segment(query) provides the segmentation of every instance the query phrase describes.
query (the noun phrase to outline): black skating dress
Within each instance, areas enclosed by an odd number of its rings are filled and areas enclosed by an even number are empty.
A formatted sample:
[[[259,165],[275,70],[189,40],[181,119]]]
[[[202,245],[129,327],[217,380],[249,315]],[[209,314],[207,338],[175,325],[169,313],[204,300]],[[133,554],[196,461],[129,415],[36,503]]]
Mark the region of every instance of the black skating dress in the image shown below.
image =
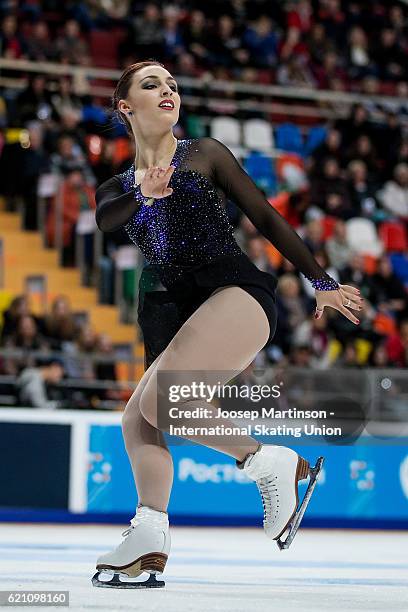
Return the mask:
[[[139,247],[147,262],[141,276],[139,286],[138,321],[142,331],[145,349],[145,370],[166,347],[180,327],[216,288],[228,285],[238,285],[255,297],[264,309],[270,323],[270,334],[265,346],[271,343],[277,324],[277,313],[275,299],[277,276],[259,270],[237,244],[225,208],[226,199],[232,200],[243,211],[262,234],[319,289],[335,289],[339,285],[319,265],[308,248],[287,221],[273,208],[227,147],[215,138],[206,137],[197,139],[179,139],[171,164],[176,167],[168,184],[174,192],[167,197],[152,201],[141,193],[140,185],[135,187],[135,169],[133,164],[126,172],[115,176],[100,185],[96,193],[96,221],[100,231],[109,232],[123,227],[133,242]],[[148,290],[157,285],[159,280],[164,290]]]

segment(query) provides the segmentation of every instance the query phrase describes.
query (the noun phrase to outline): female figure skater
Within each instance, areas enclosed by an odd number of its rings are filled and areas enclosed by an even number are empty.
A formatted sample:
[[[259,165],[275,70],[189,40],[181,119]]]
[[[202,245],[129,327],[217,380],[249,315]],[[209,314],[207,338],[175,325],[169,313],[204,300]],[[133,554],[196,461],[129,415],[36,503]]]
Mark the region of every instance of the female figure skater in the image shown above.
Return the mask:
[[[173,476],[172,458],[165,441],[158,411],[157,376],[167,371],[216,372],[222,386],[248,366],[259,351],[272,340],[276,327],[275,290],[278,278],[258,269],[237,245],[224,206],[227,198],[235,202],[268,240],[311,281],[316,291],[316,316],[320,317],[326,305],[335,308],[357,325],[358,320],[349,309],[361,310],[358,288],[340,285],[321,268],[296,232],[269,203],[226,146],[214,138],[176,139],[171,130],[179,118],[180,98],[176,81],[160,62],[146,61],[129,66],[122,75],[114,92],[113,103],[136,142],[135,163],[127,171],[104,182],[96,192],[96,221],[101,231],[108,232],[123,227],[145,256],[149,273],[156,272],[166,291],[140,292],[139,318],[145,345],[145,371],[125,409],[122,422],[124,441],[131,464],[138,495],[138,507],[122,542],[116,549],[99,557],[93,585],[118,587],[163,586],[153,575],[163,572],[171,548],[167,511]],[[220,451],[234,458],[237,464],[258,486],[264,508],[264,528],[267,535],[284,547],[279,538],[289,527],[294,537],[312,490],[308,491],[297,514],[299,480],[310,477],[310,487],[322,465],[314,468],[294,451],[286,447],[260,444],[252,437],[240,436],[217,439],[208,435],[192,435],[185,438]],[[183,408],[216,408],[203,399],[182,403]],[[217,418],[216,425],[233,426],[231,421]],[[98,578],[103,571],[114,578],[108,582]],[[142,571],[151,575],[147,581],[140,583]],[[210,419],[198,419],[200,424],[215,425]]]

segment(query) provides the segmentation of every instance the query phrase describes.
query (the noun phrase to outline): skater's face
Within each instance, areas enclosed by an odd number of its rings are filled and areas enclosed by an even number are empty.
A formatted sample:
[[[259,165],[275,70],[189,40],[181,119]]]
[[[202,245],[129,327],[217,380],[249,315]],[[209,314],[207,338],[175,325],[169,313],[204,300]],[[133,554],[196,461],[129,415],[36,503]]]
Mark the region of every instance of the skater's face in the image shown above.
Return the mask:
[[[159,66],[146,66],[134,73],[127,98],[119,101],[118,106],[119,110],[126,115],[133,128],[140,128],[145,133],[156,133],[165,129],[169,129],[178,122],[180,106],[180,99],[177,82],[166,69]],[[173,107],[163,108],[158,105],[166,99],[173,101]],[[130,116],[128,111],[133,112]]]

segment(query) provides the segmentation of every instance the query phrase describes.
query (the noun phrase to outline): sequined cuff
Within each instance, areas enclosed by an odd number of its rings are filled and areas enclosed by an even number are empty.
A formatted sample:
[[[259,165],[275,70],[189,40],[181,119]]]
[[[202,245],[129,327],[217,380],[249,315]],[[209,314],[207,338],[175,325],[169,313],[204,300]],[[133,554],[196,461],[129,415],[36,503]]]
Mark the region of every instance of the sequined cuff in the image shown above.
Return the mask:
[[[135,194],[135,198],[140,204],[145,205],[152,205],[154,201],[154,197],[148,197],[143,195],[141,191],[140,186],[141,185],[133,185],[133,186]]]
[[[336,280],[329,276],[321,277],[317,279],[309,277],[305,275],[306,277],[311,283],[314,289],[321,291],[331,290],[335,290],[339,288],[339,284]]]

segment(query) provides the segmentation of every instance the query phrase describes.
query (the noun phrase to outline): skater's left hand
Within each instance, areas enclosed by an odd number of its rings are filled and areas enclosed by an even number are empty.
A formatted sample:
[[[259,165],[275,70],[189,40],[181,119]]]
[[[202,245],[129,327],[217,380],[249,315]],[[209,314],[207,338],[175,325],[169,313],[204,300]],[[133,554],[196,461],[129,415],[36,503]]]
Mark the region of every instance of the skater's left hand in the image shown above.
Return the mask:
[[[338,289],[332,290],[315,290],[317,306],[316,304],[315,318],[318,319],[322,316],[325,306],[330,306],[338,310],[355,324],[359,324],[361,322],[352,313],[349,309],[361,310],[361,305],[364,300],[360,295],[360,291],[356,288],[352,286],[340,284]]]

